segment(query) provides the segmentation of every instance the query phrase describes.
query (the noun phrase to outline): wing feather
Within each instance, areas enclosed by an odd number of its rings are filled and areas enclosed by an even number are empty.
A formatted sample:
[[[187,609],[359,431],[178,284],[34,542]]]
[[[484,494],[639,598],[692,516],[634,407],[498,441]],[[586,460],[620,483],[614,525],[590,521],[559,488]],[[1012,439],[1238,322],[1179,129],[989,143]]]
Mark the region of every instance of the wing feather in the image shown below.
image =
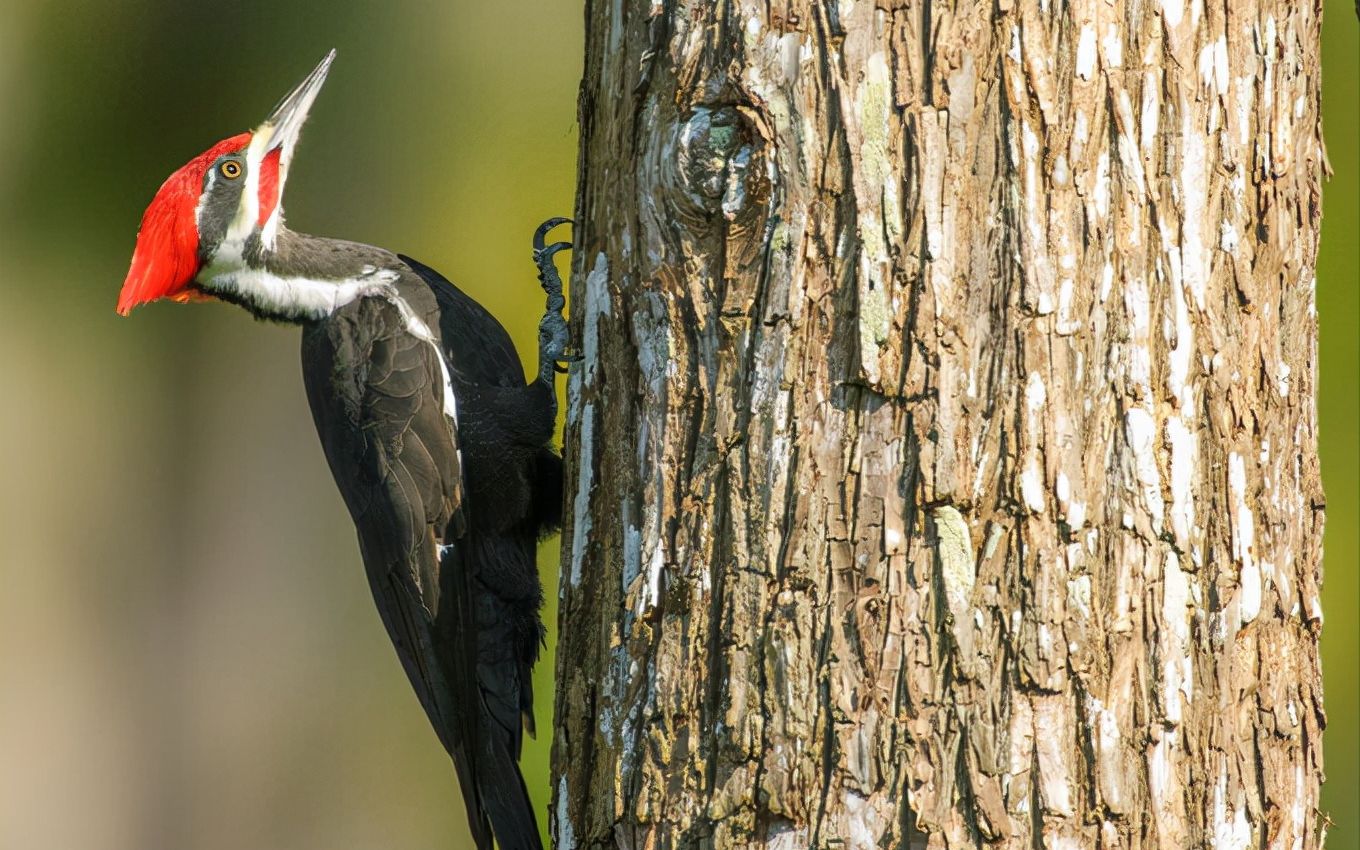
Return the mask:
[[[332,473],[356,526],[363,560],[379,613],[419,699],[444,747],[455,757],[477,847],[492,847],[491,830],[476,777],[478,739],[475,701],[453,697],[468,690],[450,684],[476,682],[476,644],[471,579],[457,551],[463,522],[463,481],[456,423],[443,410],[443,374],[435,347],[405,331],[406,323],[394,307],[378,299],[365,299],[304,330],[303,363],[309,401]]]

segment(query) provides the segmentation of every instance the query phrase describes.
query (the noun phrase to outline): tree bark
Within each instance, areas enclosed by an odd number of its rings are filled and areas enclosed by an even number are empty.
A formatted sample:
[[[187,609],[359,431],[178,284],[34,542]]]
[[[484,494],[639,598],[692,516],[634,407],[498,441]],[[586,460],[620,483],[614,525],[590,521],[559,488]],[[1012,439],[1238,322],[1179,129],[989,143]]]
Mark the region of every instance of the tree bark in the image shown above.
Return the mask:
[[[1319,846],[1322,710],[1318,652],[1322,500],[1316,453],[1314,267],[1324,157],[1319,128],[1319,3],[1282,0],[1082,0],[759,2],[591,3],[587,3],[573,314],[585,356],[569,380],[567,526],[563,546],[553,824],[558,848],[1310,848]]]

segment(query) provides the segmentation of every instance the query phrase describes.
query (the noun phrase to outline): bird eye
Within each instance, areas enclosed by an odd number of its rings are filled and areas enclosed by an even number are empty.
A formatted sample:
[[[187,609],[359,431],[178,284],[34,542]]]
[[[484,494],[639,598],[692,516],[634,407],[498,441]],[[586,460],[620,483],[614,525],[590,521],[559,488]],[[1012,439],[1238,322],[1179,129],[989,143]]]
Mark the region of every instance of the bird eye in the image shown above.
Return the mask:
[[[241,165],[237,162],[232,160],[228,160],[219,165],[219,171],[225,178],[233,180],[239,178],[242,172]]]

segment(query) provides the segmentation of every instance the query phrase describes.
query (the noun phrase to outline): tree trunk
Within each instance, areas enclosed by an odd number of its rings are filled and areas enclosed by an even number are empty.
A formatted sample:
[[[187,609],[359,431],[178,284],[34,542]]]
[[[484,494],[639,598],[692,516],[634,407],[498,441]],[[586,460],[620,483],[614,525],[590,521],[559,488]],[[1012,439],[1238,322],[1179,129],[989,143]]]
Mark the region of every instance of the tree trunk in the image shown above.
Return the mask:
[[[1323,155],[1318,124],[1319,3],[1102,0],[1004,0],[978,5],[883,0],[590,3],[583,87],[574,318],[585,356],[569,380],[569,514],[564,538],[553,822],[558,849],[579,848],[1306,848],[1317,847],[1322,715],[1318,650],[1322,501],[1316,454],[1314,274]]]

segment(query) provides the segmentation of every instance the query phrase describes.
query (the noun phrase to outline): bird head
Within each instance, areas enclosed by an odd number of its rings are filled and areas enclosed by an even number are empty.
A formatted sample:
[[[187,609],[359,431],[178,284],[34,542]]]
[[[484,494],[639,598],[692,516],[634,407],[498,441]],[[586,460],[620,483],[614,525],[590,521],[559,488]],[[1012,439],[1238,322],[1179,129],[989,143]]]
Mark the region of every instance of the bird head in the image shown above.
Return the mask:
[[[207,296],[193,285],[201,270],[217,261],[240,264],[246,250],[271,250],[282,220],[282,195],[292,155],[308,113],[325,80],[336,52],[332,49],[313,71],[281,101],[267,120],[255,129],[220,141],[173,173],[162,185],[143,215],[130,267],[118,299],[117,312],[126,316],[134,306],[165,298],[182,302]]]

